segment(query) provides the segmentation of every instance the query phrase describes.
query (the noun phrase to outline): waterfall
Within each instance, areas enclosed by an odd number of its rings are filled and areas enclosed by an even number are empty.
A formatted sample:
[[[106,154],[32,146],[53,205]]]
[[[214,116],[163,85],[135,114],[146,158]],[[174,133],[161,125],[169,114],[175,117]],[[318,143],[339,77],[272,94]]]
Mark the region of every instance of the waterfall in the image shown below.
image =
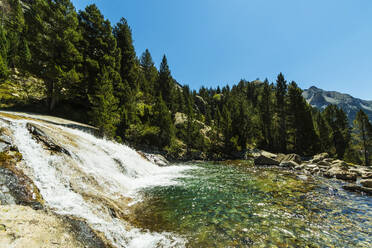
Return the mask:
[[[160,167],[146,160],[138,153],[127,146],[102,139],[97,138],[92,135],[82,131],[35,120],[27,120],[23,119],[17,120],[12,119],[10,124],[15,144],[22,155],[25,163],[24,172],[34,181],[45,201],[45,206],[59,215],[65,215],[84,220],[92,228],[98,232],[103,233],[106,239],[110,241],[113,246],[120,247],[183,247],[185,243],[184,239],[171,233],[156,233],[134,227],[120,217],[128,214],[128,207],[136,202],[141,200],[139,190],[148,187],[173,185],[177,183],[176,179],[186,176],[182,173],[190,167],[184,166],[176,166]],[[35,141],[26,126],[27,122],[40,126],[48,136],[66,150],[69,154],[50,152],[40,143]]]

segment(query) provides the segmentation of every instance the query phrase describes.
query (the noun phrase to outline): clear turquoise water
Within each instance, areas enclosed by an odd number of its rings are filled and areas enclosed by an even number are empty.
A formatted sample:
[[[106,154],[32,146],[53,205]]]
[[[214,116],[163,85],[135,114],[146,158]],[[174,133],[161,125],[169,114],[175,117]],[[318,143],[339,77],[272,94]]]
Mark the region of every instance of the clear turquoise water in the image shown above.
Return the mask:
[[[244,162],[231,161],[226,163],[194,163],[195,169],[187,172],[190,177],[179,179],[182,184],[168,187],[158,187],[142,191],[145,201],[137,205],[133,211],[133,223],[138,226],[159,232],[165,231],[175,233],[184,237],[188,240],[187,247],[372,247],[372,197],[346,192],[341,187],[342,182],[334,180],[319,178],[304,178],[282,170],[273,168],[254,168],[250,163]]]

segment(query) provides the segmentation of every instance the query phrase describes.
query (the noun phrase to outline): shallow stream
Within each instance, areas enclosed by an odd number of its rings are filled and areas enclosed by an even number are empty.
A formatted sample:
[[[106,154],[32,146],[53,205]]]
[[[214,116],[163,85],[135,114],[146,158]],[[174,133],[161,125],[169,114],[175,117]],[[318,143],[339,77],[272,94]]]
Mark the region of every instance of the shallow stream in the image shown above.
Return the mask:
[[[180,184],[169,186],[160,186],[143,190],[142,195],[144,200],[133,208],[134,224],[155,232],[172,232],[181,236],[187,240],[186,247],[372,247],[372,197],[348,192],[341,188],[343,182],[317,177],[310,177],[274,168],[254,168],[250,162],[231,161],[224,163],[193,163],[194,169],[187,171],[189,177],[179,178]]]

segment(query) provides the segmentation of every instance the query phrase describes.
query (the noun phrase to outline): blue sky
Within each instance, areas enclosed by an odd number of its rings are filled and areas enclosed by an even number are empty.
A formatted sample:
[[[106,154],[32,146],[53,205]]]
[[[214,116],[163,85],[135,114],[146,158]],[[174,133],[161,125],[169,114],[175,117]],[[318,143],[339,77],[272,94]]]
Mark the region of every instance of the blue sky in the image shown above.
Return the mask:
[[[278,72],[283,72],[287,80],[295,80],[301,88],[307,88],[313,85],[328,90],[335,90],[368,100],[372,100],[372,0],[218,0],[71,0],[77,9],[84,9],[87,4],[95,3],[113,25],[122,17],[126,17],[132,29],[134,42],[138,56],[148,47],[158,67],[163,54],[167,56],[172,74],[181,84],[187,84],[196,89],[202,86],[213,86],[237,83],[240,79],[253,80],[257,78],[263,79],[267,77],[270,81],[274,81]]]

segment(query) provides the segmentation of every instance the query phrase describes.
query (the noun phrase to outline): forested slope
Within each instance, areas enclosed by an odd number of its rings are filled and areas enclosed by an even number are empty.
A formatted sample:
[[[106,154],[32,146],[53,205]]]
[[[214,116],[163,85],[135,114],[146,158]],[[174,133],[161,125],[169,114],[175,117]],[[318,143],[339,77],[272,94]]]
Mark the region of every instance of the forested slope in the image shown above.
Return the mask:
[[[242,157],[250,148],[258,148],[280,153],[294,152],[303,155],[310,155],[324,151],[330,152],[333,156],[357,163],[361,163],[362,153],[370,149],[372,129],[363,112],[358,115],[356,129],[353,135],[344,111],[331,104],[321,112],[311,107],[302,96],[302,91],[294,81],[287,81],[281,72],[278,76],[276,82],[242,80],[235,85],[213,88],[202,87],[197,91],[178,83],[172,75],[165,54],[158,69],[155,65],[149,50],[144,51],[139,57],[135,51],[132,39],[132,32],[125,18],[112,25],[95,5],[89,5],[84,10],[77,12],[69,0],[34,0],[30,1],[8,0],[1,2],[3,17],[0,33],[0,74],[1,78],[0,93],[2,107],[24,109],[60,115],[91,124],[99,128],[101,135],[123,142],[144,150],[158,150],[175,159],[185,158],[217,159]],[[17,91],[21,95],[27,85],[33,85],[31,79],[35,79],[39,85],[30,97],[18,97],[16,92],[9,93],[9,89]]]

